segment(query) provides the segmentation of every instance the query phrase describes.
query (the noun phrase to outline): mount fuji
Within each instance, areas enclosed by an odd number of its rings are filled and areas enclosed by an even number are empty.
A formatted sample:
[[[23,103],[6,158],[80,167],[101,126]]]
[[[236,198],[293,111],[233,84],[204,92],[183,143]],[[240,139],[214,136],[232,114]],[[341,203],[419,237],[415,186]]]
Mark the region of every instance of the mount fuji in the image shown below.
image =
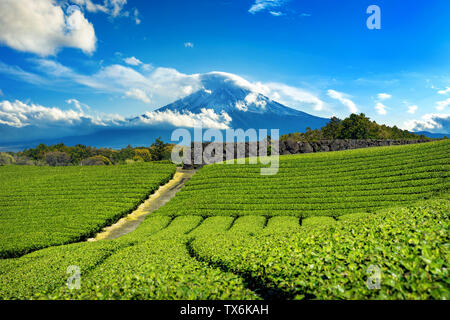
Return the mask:
[[[251,85],[241,78],[229,74],[218,72],[213,72],[201,75],[202,89],[157,110],[160,112],[170,111],[182,113],[188,112],[198,114],[202,112],[202,109],[208,109],[212,110],[217,114],[227,115],[230,119],[229,127],[236,129],[279,129],[281,134],[296,132],[304,132],[308,126],[312,129],[320,128],[326,124],[329,119],[318,117],[283,105],[254,90]]]

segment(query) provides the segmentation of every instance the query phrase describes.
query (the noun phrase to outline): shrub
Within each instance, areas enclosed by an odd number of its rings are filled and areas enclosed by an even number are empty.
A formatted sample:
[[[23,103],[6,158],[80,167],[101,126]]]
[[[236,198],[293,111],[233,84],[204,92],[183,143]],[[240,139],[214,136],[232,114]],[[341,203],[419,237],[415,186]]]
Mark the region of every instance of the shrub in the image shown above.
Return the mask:
[[[152,157],[149,150],[147,149],[135,149],[135,157],[132,159],[134,159],[137,157],[138,160],[134,160],[137,161],[141,161],[148,162],[152,161]],[[141,159],[143,160],[140,160]]]
[[[159,161],[167,158],[169,153],[167,149],[167,144],[164,143],[161,139],[161,137],[160,137],[156,139],[155,143],[153,143],[150,149],[151,157],[152,161]]]
[[[144,162],[144,159],[141,157],[136,155],[136,156],[133,157],[132,161],[137,162]]]
[[[15,156],[14,158],[16,166],[17,165],[28,165],[32,166],[35,165],[35,161],[26,156]]]
[[[104,156],[98,155],[96,156],[90,157],[81,161],[81,165],[85,166],[104,165],[110,165],[112,164],[110,160],[106,157]]]
[[[6,165],[13,164],[15,162],[13,157],[9,154],[1,152],[0,155],[0,165]]]
[[[46,153],[45,157],[45,161],[51,166],[65,166],[69,165],[71,161],[71,158],[68,153],[56,151],[52,152]]]

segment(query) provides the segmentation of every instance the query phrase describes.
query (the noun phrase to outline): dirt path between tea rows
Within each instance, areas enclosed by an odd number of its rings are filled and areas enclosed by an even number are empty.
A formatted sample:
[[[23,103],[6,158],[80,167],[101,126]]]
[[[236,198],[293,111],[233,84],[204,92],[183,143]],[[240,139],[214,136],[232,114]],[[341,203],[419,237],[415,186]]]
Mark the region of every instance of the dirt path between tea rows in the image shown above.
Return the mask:
[[[174,177],[169,182],[162,186],[146,200],[134,211],[111,226],[105,228],[93,238],[88,239],[88,241],[95,241],[107,239],[114,239],[120,237],[133,231],[143,222],[146,216],[147,216],[164,205],[173,197],[196,172],[196,170],[184,170],[178,167]]]

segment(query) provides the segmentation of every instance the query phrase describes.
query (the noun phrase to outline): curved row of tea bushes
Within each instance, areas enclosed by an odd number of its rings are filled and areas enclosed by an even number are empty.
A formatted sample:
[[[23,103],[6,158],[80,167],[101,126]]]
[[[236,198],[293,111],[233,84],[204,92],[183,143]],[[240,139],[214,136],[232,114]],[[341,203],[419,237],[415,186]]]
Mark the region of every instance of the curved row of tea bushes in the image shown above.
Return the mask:
[[[216,164],[203,167],[168,204],[158,210],[155,214],[160,215],[178,216],[187,215],[212,216],[220,215],[227,216],[257,215],[264,216],[295,216],[302,218],[317,216],[337,217],[346,214],[360,212],[373,212],[381,208],[399,204],[403,205],[438,196],[448,191],[450,186],[450,139],[425,144],[374,148],[336,152],[280,156],[280,167],[278,173],[272,176],[260,176],[261,164]]]
[[[426,201],[404,208],[385,209],[375,214],[365,213],[342,216],[340,220],[317,221],[302,225],[299,231],[289,232],[269,232],[265,230],[258,233],[242,233],[224,232],[213,237],[203,236],[196,239],[191,245],[196,255],[213,266],[220,266],[225,270],[252,278],[286,297],[296,299],[450,299],[449,269],[450,239],[450,203],[448,199]]]
[[[231,227],[233,217],[215,217],[204,219],[198,216],[189,216],[172,219],[168,217],[149,216],[136,231],[118,239],[95,242],[87,242],[43,249],[16,259],[8,259],[0,260],[0,299],[175,299],[260,299],[251,290],[247,289],[243,281],[239,276],[213,268],[193,257],[188,249],[188,244],[195,237],[223,232]],[[80,268],[80,289],[69,289],[66,284],[68,278],[67,269],[71,264]]]
[[[177,169],[173,164],[152,163],[112,166],[42,167],[14,166],[0,166],[0,258],[16,257],[32,251],[50,246],[59,245],[83,240],[99,231],[105,226],[113,223],[133,210],[161,185],[169,181]]]

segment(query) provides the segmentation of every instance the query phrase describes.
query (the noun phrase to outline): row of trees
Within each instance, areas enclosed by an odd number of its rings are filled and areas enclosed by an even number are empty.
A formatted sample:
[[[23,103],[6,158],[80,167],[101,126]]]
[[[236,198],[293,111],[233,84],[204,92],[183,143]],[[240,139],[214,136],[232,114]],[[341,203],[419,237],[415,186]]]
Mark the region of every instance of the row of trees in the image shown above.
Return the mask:
[[[14,153],[0,153],[0,165],[14,164],[27,165],[43,165],[58,166],[81,165],[107,165],[120,164],[134,162],[145,162],[166,160],[170,159],[170,155],[173,145],[165,143],[159,138],[149,147],[144,147],[134,148],[129,145],[121,150],[116,150],[109,148],[96,148],[79,144],[75,146],[67,146],[62,143],[49,146],[41,144],[35,148],[27,149],[22,152]]]
[[[159,138],[149,147],[132,148],[130,145],[120,150],[116,150],[109,148],[98,148],[81,145],[80,144],[73,147],[65,146],[63,143],[49,146],[41,144],[35,148],[16,153],[0,153],[0,165],[16,163],[17,164],[62,166],[67,165],[106,165],[126,163],[137,161],[141,161],[145,162],[166,160],[170,159],[170,154],[174,145],[165,143]],[[424,140],[429,139],[423,135],[417,135],[406,130],[402,130],[395,126],[391,127],[384,125],[380,125],[370,119],[362,113],[360,115],[352,114],[343,120],[333,117],[323,128],[312,130],[308,127],[305,133],[293,133],[281,136],[281,140],[309,141],[307,142],[322,140],[351,139],[391,139],[395,140],[414,139],[420,139]]]
[[[406,130],[402,130],[395,126],[391,127],[384,125],[380,125],[366,117],[362,112],[360,115],[352,114],[343,120],[333,117],[330,120],[325,126],[320,129],[312,130],[308,127],[304,133],[293,133],[281,136],[281,140],[292,139],[296,141],[313,141],[324,140],[347,139],[390,139],[394,140],[415,139],[429,139],[423,135],[417,135]]]

